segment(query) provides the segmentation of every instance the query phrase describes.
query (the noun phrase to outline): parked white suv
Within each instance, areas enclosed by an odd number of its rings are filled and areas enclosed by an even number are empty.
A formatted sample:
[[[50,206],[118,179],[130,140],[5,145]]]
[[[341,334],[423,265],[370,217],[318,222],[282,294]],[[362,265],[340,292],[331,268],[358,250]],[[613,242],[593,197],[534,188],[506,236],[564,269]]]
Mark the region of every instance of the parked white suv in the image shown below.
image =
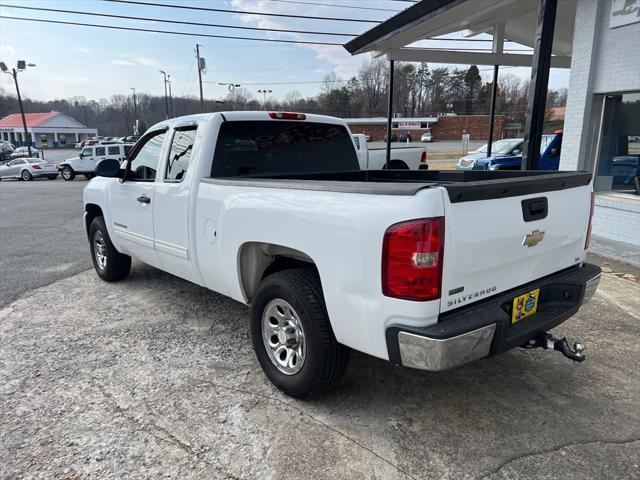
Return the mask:
[[[77,174],[83,173],[87,179],[95,177],[95,167],[101,160],[110,159],[114,159],[122,163],[133,146],[133,144],[111,144],[109,145],[97,145],[85,147],[80,152],[78,157],[74,157],[60,163],[58,167],[64,180],[69,181],[73,180]]]

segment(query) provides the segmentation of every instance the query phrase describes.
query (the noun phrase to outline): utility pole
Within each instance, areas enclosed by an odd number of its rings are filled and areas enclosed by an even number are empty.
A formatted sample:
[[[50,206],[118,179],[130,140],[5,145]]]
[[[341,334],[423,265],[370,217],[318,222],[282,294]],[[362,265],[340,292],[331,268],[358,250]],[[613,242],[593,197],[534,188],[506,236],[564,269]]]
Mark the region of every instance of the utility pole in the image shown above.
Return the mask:
[[[136,90],[134,87],[130,87],[133,93],[133,97],[134,117],[134,135],[138,135],[138,126],[137,109],[136,94]]]
[[[205,59],[200,57],[200,45],[196,43],[196,58],[197,64],[199,85],[200,105],[200,112],[203,112],[204,108],[203,90],[202,81],[202,72],[206,67],[206,63]]]
[[[29,159],[32,155],[31,144],[31,140],[28,133],[27,125],[18,81],[18,73],[26,69],[27,63],[23,60],[19,60],[17,63],[17,69],[13,67],[10,72],[4,62],[0,62],[0,70],[4,73],[11,75],[15,84],[23,126],[24,136],[28,151]],[[29,63],[28,67],[35,67],[35,64]]]
[[[165,118],[168,119],[169,117],[169,106],[168,102],[167,81],[167,75],[165,71],[161,70],[158,71],[163,74],[164,78],[164,85],[165,105]]]
[[[171,87],[172,83],[170,80],[170,75],[168,75],[167,78],[168,89],[169,99],[169,107],[170,117],[173,118],[173,111],[172,94]]]

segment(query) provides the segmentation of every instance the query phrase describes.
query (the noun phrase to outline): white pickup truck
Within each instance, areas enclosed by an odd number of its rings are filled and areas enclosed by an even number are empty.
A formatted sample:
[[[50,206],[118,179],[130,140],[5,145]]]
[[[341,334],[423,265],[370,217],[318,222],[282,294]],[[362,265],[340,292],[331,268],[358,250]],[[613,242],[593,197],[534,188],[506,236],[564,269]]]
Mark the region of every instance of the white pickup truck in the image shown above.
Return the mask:
[[[547,331],[572,316],[597,288],[601,269],[584,262],[590,237],[591,176],[585,172],[360,170],[352,138],[344,122],[336,118],[285,112],[232,112],[195,115],[164,121],[150,128],[134,147],[123,165],[114,160],[102,160],[84,191],[85,222],[95,271],[105,281],[118,281],[128,276],[132,257],[251,306],[251,334],[257,358],[268,378],[285,393],[299,397],[317,396],[336,384],[345,372],[351,348],[414,369],[441,370],[523,346],[552,348],[577,361],[584,359],[581,346],[553,338]]]
[[[415,170],[428,168],[427,161],[427,151],[425,146],[418,147],[400,147],[392,148],[388,169],[406,169]],[[387,168],[386,159],[386,148],[369,148],[365,134],[352,134],[358,157],[360,168],[364,170],[377,170]]]

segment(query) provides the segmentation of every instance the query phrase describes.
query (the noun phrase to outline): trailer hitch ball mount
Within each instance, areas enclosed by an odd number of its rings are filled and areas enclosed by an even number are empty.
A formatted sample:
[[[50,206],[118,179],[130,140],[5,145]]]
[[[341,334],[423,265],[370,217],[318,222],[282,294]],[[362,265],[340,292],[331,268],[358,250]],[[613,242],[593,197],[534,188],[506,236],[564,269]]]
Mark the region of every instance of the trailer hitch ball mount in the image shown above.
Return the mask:
[[[560,352],[566,357],[577,363],[581,363],[585,360],[584,347],[582,343],[577,342],[570,346],[566,338],[558,339],[549,333],[543,333],[532,339],[523,346],[523,348],[531,349],[536,348],[543,348],[547,350],[554,350]]]

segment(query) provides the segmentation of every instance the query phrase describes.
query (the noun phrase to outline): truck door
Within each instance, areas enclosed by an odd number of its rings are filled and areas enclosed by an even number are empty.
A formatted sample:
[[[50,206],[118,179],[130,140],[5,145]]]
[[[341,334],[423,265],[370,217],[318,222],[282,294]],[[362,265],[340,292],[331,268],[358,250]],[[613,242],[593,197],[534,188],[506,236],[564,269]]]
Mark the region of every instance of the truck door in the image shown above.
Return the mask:
[[[156,184],[154,202],[155,247],[163,269],[173,274],[194,282],[194,271],[192,267],[192,255],[189,242],[190,206],[190,193],[195,187],[190,179],[193,175],[193,168],[189,169],[197,130],[197,125],[177,126],[171,136],[171,140],[168,148],[169,152],[167,160],[163,167],[163,172],[158,173],[159,180]]]
[[[111,183],[112,228],[117,239],[118,245],[124,252],[146,263],[156,267],[160,266],[154,245],[153,211],[155,207],[154,193],[158,167],[160,165],[166,133],[166,129],[150,132],[131,153],[126,169],[124,181]]]
[[[92,165],[93,165],[94,151],[94,147],[84,147],[81,152],[79,158],[77,165],[71,164],[72,168],[77,172],[87,172],[93,170]]]

